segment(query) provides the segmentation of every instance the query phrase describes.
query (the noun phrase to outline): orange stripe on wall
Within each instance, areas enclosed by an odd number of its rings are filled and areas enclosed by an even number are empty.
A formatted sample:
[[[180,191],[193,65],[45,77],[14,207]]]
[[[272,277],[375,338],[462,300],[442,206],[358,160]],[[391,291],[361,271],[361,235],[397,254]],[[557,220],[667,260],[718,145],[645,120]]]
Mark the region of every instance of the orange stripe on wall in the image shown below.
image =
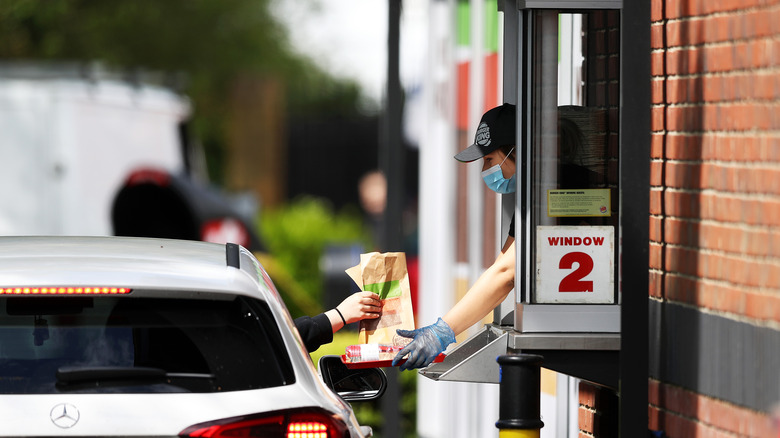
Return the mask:
[[[499,58],[497,53],[493,53],[485,56],[485,75],[484,102],[485,104],[483,112],[499,105],[498,87],[499,79],[499,74],[498,70],[499,62]]]
[[[469,120],[468,110],[469,106],[469,86],[470,66],[470,62],[457,63],[457,102],[456,123],[458,129],[464,130],[468,130]]]

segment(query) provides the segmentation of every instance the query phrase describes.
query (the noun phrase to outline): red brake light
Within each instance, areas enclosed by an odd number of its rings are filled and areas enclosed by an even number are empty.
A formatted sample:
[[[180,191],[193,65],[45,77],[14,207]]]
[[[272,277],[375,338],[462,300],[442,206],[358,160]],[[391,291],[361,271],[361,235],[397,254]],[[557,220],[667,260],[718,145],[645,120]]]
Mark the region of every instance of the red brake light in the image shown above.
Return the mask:
[[[166,171],[157,169],[140,169],[131,173],[128,178],[126,184],[127,186],[131,186],[143,184],[151,184],[163,187],[170,185],[170,176]]]
[[[328,430],[325,424],[317,422],[295,422],[288,425],[286,438],[328,438]]]
[[[309,408],[309,409],[272,412],[261,416],[241,417],[227,419],[195,425],[183,430],[178,436],[183,437],[218,438],[227,437],[236,438],[234,437],[297,438],[340,438],[344,436],[347,430],[346,424],[322,409]]]
[[[6,287],[4,288],[0,287],[0,295],[105,295],[126,294],[130,293],[133,289],[120,287]]]

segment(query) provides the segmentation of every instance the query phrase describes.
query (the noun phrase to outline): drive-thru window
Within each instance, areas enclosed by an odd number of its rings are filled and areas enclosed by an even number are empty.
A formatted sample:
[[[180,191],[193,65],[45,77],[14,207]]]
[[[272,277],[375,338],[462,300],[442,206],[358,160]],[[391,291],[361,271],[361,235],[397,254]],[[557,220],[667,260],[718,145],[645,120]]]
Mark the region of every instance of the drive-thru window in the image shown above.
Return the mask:
[[[495,311],[493,323],[454,349],[443,363],[430,366],[420,373],[435,380],[499,382],[497,356],[509,353],[534,353],[544,358],[541,366],[612,389],[621,396],[621,415],[627,414],[632,397],[620,392],[628,380],[646,386],[646,306],[636,302],[647,299],[647,162],[649,142],[648,118],[635,117],[648,114],[647,50],[644,31],[632,35],[636,11],[621,1],[518,1],[498,2],[504,13],[504,101],[517,104],[518,193],[503,196],[503,223],[507,224],[514,215],[517,256],[514,293]],[[636,393],[639,416],[646,407],[646,390]],[[646,421],[636,429],[646,428]]]

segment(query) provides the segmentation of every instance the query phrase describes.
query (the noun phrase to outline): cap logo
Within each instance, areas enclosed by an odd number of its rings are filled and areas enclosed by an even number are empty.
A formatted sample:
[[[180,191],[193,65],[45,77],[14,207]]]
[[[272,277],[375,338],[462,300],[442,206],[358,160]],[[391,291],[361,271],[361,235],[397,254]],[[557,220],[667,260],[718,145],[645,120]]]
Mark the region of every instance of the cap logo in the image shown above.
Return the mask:
[[[490,130],[488,125],[484,122],[479,125],[475,138],[475,143],[480,146],[483,147],[489,146],[491,143]]]

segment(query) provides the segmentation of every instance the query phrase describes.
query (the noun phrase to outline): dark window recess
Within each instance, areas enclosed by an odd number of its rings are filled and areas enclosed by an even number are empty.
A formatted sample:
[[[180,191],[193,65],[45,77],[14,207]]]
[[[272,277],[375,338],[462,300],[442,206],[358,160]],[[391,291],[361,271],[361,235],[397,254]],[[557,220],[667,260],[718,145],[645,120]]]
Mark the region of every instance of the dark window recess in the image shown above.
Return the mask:
[[[246,390],[279,386],[294,383],[294,375],[281,335],[266,304],[246,297],[237,297],[228,301],[111,297],[80,298],[66,297],[8,297],[0,299],[0,394],[88,393],[108,393],[212,392]]]

